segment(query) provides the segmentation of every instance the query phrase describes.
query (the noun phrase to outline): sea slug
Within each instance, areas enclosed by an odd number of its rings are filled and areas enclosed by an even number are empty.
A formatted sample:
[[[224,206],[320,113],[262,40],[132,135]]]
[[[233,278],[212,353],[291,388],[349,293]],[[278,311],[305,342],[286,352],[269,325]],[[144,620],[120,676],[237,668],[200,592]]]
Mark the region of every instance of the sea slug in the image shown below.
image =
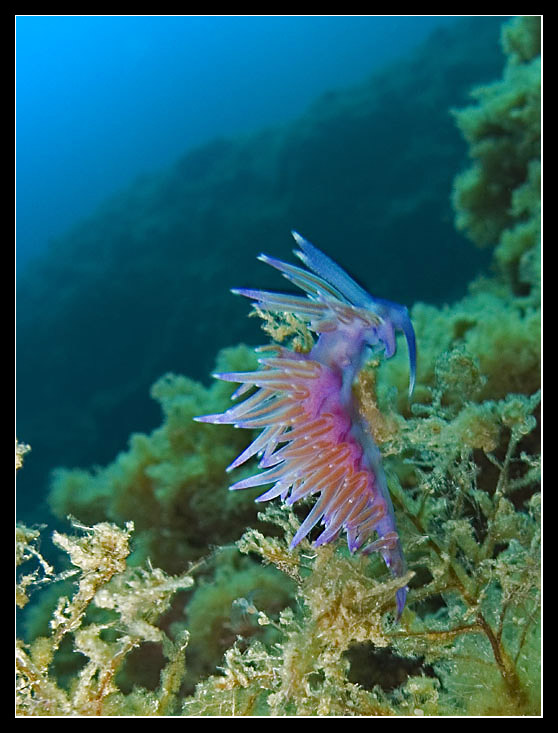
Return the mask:
[[[259,468],[265,470],[231,485],[232,490],[272,484],[256,501],[266,501],[279,496],[289,505],[316,493],[319,497],[293,538],[291,547],[296,546],[321,519],[324,528],[315,541],[316,546],[333,541],[345,530],[350,552],[360,549],[366,554],[379,551],[394,577],[402,577],[407,571],[380,454],[368,426],[355,403],[352,387],[357,374],[372,351],[382,350],[387,359],[396,351],[396,330],[406,336],[410,362],[409,396],[413,391],[416,369],[415,335],[406,307],[371,296],[332,260],[297,233],[292,232],[299,249],[294,252],[308,269],[303,269],[263,255],[259,259],[277,269],[291,282],[306,292],[306,297],[246,289],[236,289],[231,292],[251,298],[259,308],[274,313],[290,313],[302,320],[319,338],[308,353],[298,353],[277,345],[263,347],[258,371],[214,374],[216,378],[241,384],[232,399],[250,394],[243,401],[223,413],[196,417],[196,421],[262,430],[258,436],[227,470],[236,468],[255,455],[259,455]],[[397,617],[401,615],[406,602],[407,586],[396,592]]]

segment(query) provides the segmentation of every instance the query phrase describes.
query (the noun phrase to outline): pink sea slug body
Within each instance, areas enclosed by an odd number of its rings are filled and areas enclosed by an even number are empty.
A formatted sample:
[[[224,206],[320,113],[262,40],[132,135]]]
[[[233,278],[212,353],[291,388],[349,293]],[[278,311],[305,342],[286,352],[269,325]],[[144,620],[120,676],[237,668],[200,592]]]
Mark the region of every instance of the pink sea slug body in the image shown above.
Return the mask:
[[[230,486],[232,490],[272,484],[256,501],[266,501],[279,496],[289,505],[311,495],[320,495],[292,540],[291,547],[296,546],[320,520],[324,528],[315,541],[316,547],[332,541],[345,531],[350,552],[361,549],[364,554],[379,551],[394,577],[404,576],[406,567],[379,450],[354,400],[352,387],[357,374],[372,350],[383,349],[385,357],[390,358],[396,350],[395,331],[402,331],[407,339],[410,362],[410,396],[415,382],[416,354],[414,331],[406,308],[389,301],[373,298],[332,260],[298,234],[292,233],[300,249],[294,251],[308,269],[304,269],[261,255],[259,259],[281,271],[288,280],[306,292],[306,297],[245,289],[232,290],[251,299],[264,311],[295,314],[319,337],[309,353],[297,353],[279,346],[263,347],[258,371],[215,374],[218,379],[240,383],[232,399],[249,394],[245,400],[221,414],[198,417],[198,421],[262,430],[259,435],[227,470],[236,468],[255,455],[259,456],[259,468],[265,470]],[[401,587],[396,594],[397,617],[401,615],[406,601],[407,587]]]

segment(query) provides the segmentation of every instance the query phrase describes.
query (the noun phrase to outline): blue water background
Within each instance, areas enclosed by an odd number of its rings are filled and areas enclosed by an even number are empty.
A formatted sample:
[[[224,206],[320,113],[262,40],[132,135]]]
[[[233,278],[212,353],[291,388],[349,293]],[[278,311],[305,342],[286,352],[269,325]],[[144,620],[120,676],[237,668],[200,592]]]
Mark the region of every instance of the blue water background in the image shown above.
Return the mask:
[[[187,150],[216,136],[250,132],[263,126],[293,119],[322,92],[359,82],[375,68],[400,56],[435,28],[456,23],[453,17],[294,16],[40,17],[17,17],[16,33],[17,91],[17,255],[20,268],[53,237],[61,234],[80,217],[88,215],[106,198],[139,176],[168,166]]]

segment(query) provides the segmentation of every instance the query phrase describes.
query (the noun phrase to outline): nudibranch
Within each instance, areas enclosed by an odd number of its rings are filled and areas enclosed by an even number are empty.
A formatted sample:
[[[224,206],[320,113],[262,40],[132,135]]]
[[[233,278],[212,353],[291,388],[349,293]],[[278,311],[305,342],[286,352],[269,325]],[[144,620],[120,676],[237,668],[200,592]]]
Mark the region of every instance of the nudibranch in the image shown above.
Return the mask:
[[[380,552],[393,577],[402,577],[407,571],[379,449],[353,395],[353,382],[372,351],[382,351],[387,359],[396,352],[396,331],[402,332],[406,338],[410,364],[409,397],[413,391],[416,369],[416,350],[414,330],[406,307],[370,295],[331,259],[297,233],[292,232],[298,247],[294,252],[306,269],[261,254],[258,259],[280,271],[290,282],[306,292],[306,296],[290,295],[249,289],[235,289],[231,292],[250,298],[258,308],[271,313],[296,315],[318,338],[309,353],[299,353],[280,346],[264,347],[257,371],[214,374],[215,378],[241,384],[232,396],[233,400],[246,396],[243,401],[222,413],[197,417],[197,421],[261,430],[258,436],[227,468],[230,472],[257,454],[261,471],[230,486],[234,490],[272,484],[256,501],[266,501],[280,496],[288,506],[312,494],[319,496],[290,543],[293,549],[320,521],[324,528],[315,541],[315,547],[334,541],[344,530],[351,553],[360,550],[365,554]],[[401,615],[406,602],[407,586],[396,592],[397,617]]]

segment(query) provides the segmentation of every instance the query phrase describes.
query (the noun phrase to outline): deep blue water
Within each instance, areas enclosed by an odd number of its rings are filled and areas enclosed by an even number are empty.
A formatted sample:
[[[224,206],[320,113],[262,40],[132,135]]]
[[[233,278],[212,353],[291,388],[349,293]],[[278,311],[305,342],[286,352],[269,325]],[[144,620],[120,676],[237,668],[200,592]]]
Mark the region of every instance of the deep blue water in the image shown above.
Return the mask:
[[[16,18],[17,105],[17,254],[19,266],[82,216],[89,215],[99,203],[143,173],[163,169],[190,148],[219,135],[247,132],[295,118],[320,93],[359,82],[376,67],[401,56],[435,28],[457,22],[453,17],[296,16],[70,17],[29,16]]]

